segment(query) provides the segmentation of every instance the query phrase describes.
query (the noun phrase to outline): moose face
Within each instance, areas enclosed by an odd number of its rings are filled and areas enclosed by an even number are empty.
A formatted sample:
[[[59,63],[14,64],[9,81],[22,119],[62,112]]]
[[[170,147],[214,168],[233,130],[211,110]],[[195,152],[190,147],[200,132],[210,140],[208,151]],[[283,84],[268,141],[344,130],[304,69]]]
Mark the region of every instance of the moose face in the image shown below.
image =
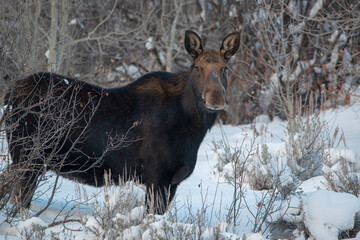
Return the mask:
[[[191,79],[196,92],[198,95],[200,105],[208,111],[218,111],[224,109],[226,105],[225,97],[227,84],[227,63],[231,57],[237,52],[240,44],[240,34],[236,32],[230,34],[225,37],[219,50],[203,50],[202,42],[200,37],[195,32],[188,30],[185,34],[185,47],[187,51],[192,57],[194,61],[193,67],[191,70]]]

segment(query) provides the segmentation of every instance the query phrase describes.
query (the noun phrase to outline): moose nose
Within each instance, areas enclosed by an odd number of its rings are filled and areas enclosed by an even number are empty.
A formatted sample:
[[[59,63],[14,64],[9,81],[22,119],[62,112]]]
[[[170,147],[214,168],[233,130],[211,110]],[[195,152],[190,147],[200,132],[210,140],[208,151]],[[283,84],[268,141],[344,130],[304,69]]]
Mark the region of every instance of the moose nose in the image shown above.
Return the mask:
[[[205,107],[208,109],[217,111],[220,110],[224,109],[226,105],[225,96],[225,89],[220,85],[215,86],[213,85],[214,86],[209,86],[204,92],[202,97],[205,102]]]

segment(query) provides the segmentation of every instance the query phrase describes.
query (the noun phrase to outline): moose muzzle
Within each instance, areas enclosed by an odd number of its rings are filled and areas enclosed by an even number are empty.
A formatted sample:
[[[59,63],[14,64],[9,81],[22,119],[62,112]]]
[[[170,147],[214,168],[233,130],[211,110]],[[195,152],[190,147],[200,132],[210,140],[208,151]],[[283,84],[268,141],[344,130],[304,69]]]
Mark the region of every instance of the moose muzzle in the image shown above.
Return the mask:
[[[217,111],[224,109],[226,105],[225,96],[225,89],[221,82],[219,75],[215,72],[212,73],[208,75],[207,83],[202,94],[202,97],[205,102],[205,107],[210,110]]]

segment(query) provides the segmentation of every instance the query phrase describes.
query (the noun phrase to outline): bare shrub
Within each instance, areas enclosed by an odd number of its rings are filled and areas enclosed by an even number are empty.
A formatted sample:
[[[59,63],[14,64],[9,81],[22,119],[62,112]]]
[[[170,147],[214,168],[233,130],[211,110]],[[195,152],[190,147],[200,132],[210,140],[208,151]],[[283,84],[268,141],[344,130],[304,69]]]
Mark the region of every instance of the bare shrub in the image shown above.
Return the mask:
[[[126,135],[112,138],[105,142],[105,148],[101,156],[93,157],[89,156],[89,162],[85,163],[76,170],[66,171],[66,167],[74,163],[68,161],[68,156],[74,152],[81,151],[80,147],[88,134],[88,127],[101,101],[102,92],[95,96],[90,94],[87,99],[80,101],[79,92],[82,88],[81,84],[69,83],[64,80],[50,85],[44,94],[36,93],[36,88],[30,90],[34,92],[30,95],[19,95],[17,99],[13,97],[11,91],[8,100],[8,104],[3,116],[2,133],[6,132],[9,145],[8,151],[16,159],[11,159],[7,155],[8,163],[2,170],[0,178],[2,188],[0,209],[9,208],[9,217],[14,216],[20,209],[29,207],[36,189],[40,186],[48,182],[46,172],[50,170],[57,173],[54,184],[49,186],[50,197],[44,207],[33,215],[38,216],[48,208],[58,187],[59,176],[64,174],[68,177],[73,177],[101,164],[108,152],[121,147]],[[7,205],[8,201],[15,205]]]
[[[77,189],[78,203],[77,207],[79,212],[85,212],[80,209],[86,209],[91,212],[80,214],[80,222],[84,227],[86,232],[91,233],[99,239],[115,239],[117,238],[126,239],[126,234],[129,234],[129,231],[140,231],[137,227],[143,220],[146,214],[145,199],[145,192],[142,186],[133,181],[126,182],[122,181],[119,186],[115,186],[112,182],[112,177],[109,175],[105,175],[105,186],[99,190],[99,195],[90,196],[79,185]]]
[[[266,145],[260,145],[256,143],[256,137],[249,140],[245,137],[240,144],[231,145],[224,134],[223,141],[213,142],[215,155],[218,161],[216,167],[220,174],[229,185],[233,186],[234,190],[233,200],[227,210],[226,216],[227,228],[228,231],[235,231],[242,221],[241,216],[245,209],[251,214],[248,220],[253,232],[260,232],[269,234],[275,229],[276,225],[274,222],[282,222],[282,216],[278,216],[275,220],[270,218],[276,213],[281,212],[281,215],[285,215],[287,207],[289,203],[288,199],[294,192],[295,188],[287,189],[290,185],[295,185],[292,179],[288,179],[288,173],[278,157],[274,157],[268,150]],[[256,206],[251,205],[246,201],[247,193],[247,185],[256,190],[260,190],[262,192],[255,192]]]
[[[336,152],[334,149],[331,149],[329,153],[329,157],[324,161],[323,174],[330,188],[334,191],[339,192],[343,192],[352,194],[358,197],[360,193],[360,175],[359,156],[354,156],[351,152],[341,151]]]
[[[327,126],[326,122],[322,122],[317,115],[309,116],[304,119],[298,116],[288,123],[287,130],[287,140],[286,144],[287,158],[287,162],[293,174],[301,181],[303,181],[316,176],[321,175],[321,169],[324,157],[326,157],[325,149],[330,141],[329,139]]]
[[[130,182],[121,182],[119,186],[109,184],[99,189],[95,195],[89,195],[83,187],[77,188],[79,220],[82,227],[89,236],[98,239],[154,239],[163,240],[167,239],[171,240],[204,239],[229,239],[225,233],[227,224],[220,222],[211,228],[211,219],[208,219],[208,212],[214,210],[214,202],[209,203],[207,193],[202,194],[202,204],[201,209],[195,211],[189,203],[185,206],[180,206],[187,209],[185,215],[181,217],[178,214],[178,207],[175,202],[167,215],[155,215],[146,213],[145,202],[145,193],[144,186],[139,185],[135,180]]]
[[[349,104],[351,98],[350,94],[359,81],[357,71],[359,63],[358,53],[359,23],[359,3],[354,1],[333,0],[329,1],[305,1],[292,0],[275,2],[261,1],[248,1],[244,3],[242,13],[244,23],[243,36],[243,49],[236,64],[235,77],[232,84],[232,93],[237,100],[230,108],[234,111],[229,114],[229,123],[236,124],[253,120],[257,114],[267,114],[284,118],[292,118],[297,114],[302,114],[335,106],[339,104]],[[342,23],[338,23],[339,18]]]

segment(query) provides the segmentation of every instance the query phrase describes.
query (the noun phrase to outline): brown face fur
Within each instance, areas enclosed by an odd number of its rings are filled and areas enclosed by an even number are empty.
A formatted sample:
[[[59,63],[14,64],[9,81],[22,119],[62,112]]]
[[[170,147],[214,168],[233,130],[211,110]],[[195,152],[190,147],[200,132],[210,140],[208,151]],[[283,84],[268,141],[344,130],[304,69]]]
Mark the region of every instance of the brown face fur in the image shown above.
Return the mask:
[[[192,79],[198,92],[204,102],[204,107],[209,110],[216,111],[224,109],[226,105],[225,98],[225,90],[227,86],[227,69],[226,65],[228,61],[238,50],[240,43],[240,34],[236,32],[230,34],[225,37],[219,50],[203,50],[202,42],[200,37],[194,32],[190,30],[185,32],[185,47],[189,54],[193,57],[194,63],[194,67],[192,71]]]
[[[226,105],[225,98],[225,92],[227,80],[226,79],[226,63],[224,58],[219,51],[211,50],[204,50],[195,60],[195,64],[194,71],[197,76],[195,79],[198,90],[201,94],[201,96],[204,101],[206,108],[210,110],[219,110],[223,109]]]

